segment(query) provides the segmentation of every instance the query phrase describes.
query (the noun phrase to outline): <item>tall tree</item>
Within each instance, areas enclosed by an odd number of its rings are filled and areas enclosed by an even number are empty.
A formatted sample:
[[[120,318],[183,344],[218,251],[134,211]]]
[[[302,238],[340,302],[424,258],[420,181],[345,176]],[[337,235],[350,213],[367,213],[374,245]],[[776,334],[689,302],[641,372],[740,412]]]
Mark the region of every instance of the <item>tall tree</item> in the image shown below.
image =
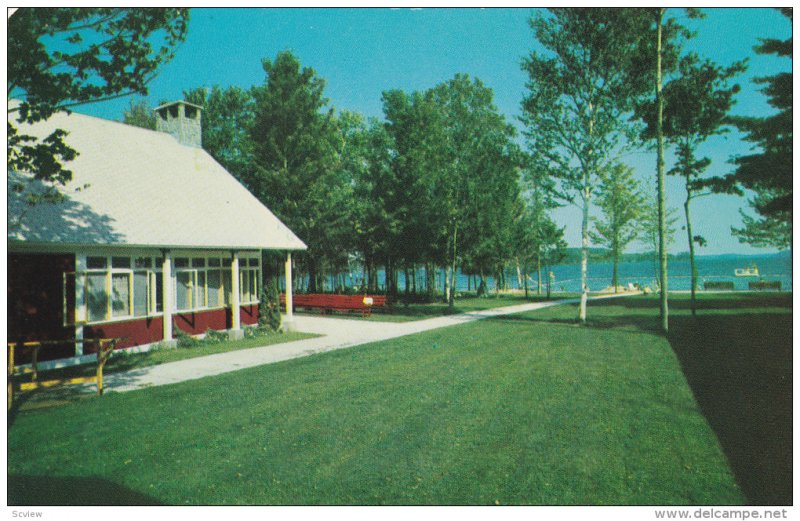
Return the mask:
[[[528,94],[523,101],[523,122],[527,127],[526,136],[532,154],[542,159],[549,172],[560,180],[560,197],[578,206],[582,212],[581,297],[579,319],[585,323],[588,291],[587,282],[590,208],[599,173],[609,166],[632,137],[626,115],[632,110],[634,96],[644,88],[642,81],[630,72],[641,62],[640,39],[649,22],[629,9],[551,9],[551,16],[535,16],[530,22],[537,39],[548,54],[534,52],[522,65],[529,75]]]
[[[131,100],[128,108],[123,110],[123,122],[126,124],[152,130],[156,130],[156,117],[153,110],[145,100],[136,101]]]
[[[734,102],[734,96],[739,90],[739,85],[729,83],[733,77],[745,69],[745,62],[737,62],[728,67],[721,67],[707,60],[701,61],[694,53],[681,58],[676,76],[663,88],[664,110],[662,122],[663,133],[667,142],[676,148],[677,160],[675,165],[667,174],[683,177],[686,195],[684,203],[685,227],[687,234],[690,257],[691,283],[691,313],[696,314],[697,269],[695,263],[694,245],[705,245],[705,238],[693,235],[690,207],[692,201],[697,198],[720,192],[735,193],[739,191],[727,180],[719,177],[707,178],[702,175],[711,163],[709,158],[696,158],[696,152],[698,147],[713,135],[724,132],[729,112]],[[644,134],[650,137],[654,134],[655,120],[654,110],[643,105],[643,114],[647,127]]]
[[[692,37],[692,33],[680,24],[675,16],[667,16],[667,9],[662,7],[640,8],[633,15],[649,26],[641,34],[639,59],[631,69],[633,76],[650,83],[654,96],[654,135],[656,143],[656,167],[658,244],[660,295],[660,314],[662,330],[666,333],[669,327],[667,243],[668,229],[668,211],[665,184],[665,145],[663,127],[664,100],[663,95],[663,82],[665,75],[676,67],[680,49],[681,39]],[[689,8],[685,11],[688,18],[697,18],[702,16],[699,10]]]
[[[297,58],[289,50],[278,54],[274,60],[265,59],[262,63],[266,76],[265,85],[252,88],[255,101],[253,124],[251,130],[255,168],[250,189],[308,244],[309,249],[301,258],[309,278],[309,291],[316,291],[325,253],[321,248],[329,231],[330,216],[336,215],[337,209],[333,204],[332,190],[338,189],[336,172],[338,133],[333,110],[324,96],[324,82],[313,69],[301,66]]]
[[[601,175],[602,181],[598,195],[598,206],[602,209],[603,217],[594,219],[595,229],[591,236],[594,243],[608,248],[613,265],[612,285],[616,294],[618,290],[618,284],[619,262],[626,247],[640,235],[639,220],[644,210],[644,197],[630,167],[617,162]]]
[[[255,182],[254,176],[255,172],[253,153],[254,145],[251,130],[254,124],[254,98],[252,92],[236,86],[231,86],[225,89],[215,85],[209,89],[203,87],[184,91],[184,100],[203,107],[201,123],[202,127],[202,147],[241,182],[252,190]]]
[[[66,143],[67,132],[59,128],[42,140],[19,132],[18,124],[46,120],[54,113],[80,105],[135,94],[147,94],[147,86],[159,67],[172,57],[178,44],[185,38],[189,16],[188,9],[134,8],[22,8],[13,13],[8,23],[8,37],[7,98],[9,102],[9,116],[15,115],[14,121],[8,120],[7,162],[8,172],[22,172],[32,175],[28,178],[15,177],[10,189],[21,193],[26,191],[26,179],[43,182],[48,189],[44,192],[29,191],[27,198],[29,204],[60,199],[57,187],[69,183],[73,174],[61,164],[72,159],[79,153]]]
[[[434,153],[441,154],[445,161],[444,167],[436,171],[435,186],[446,223],[448,262],[450,276],[448,301],[450,306],[454,305],[457,269],[464,252],[459,250],[459,245],[473,244],[473,257],[493,260],[496,266],[508,257],[502,250],[510,241],[502,236],[511,230],[513,203],[518,193],[518,167],[520,157],[512,141],[515,132],[493,104],[493,92],[478,79],[470,79],[468,75],[457,74],[453,79],[434,88],[430,94],[443,115],[444,140]],[[476,232],[471,238],[469,231]]]
[[[777,110],[775,114],[764,117],[738,117],[733,119],[736,126],[745,133],[745,140],[758,147],[752,154],[736,157],[734,162],[737,167],[734,176],[735,181],[744,187],[754,191],[756,195],[749,203],[756,212],[756,217],[743,215],[744,228],[732,230],[739,240],[757,246],[770,246],[782,249],[791,247],[792,221],[792,185],[793,114],[792,103],[793,73],[789,71],[770,76],[757,78],[756,82],[765,86],[762,90],[768,97],[769,104]],[[754,50],[759,54],[771,54],[792,60],[793,38],[785,40],[765,39]],[[792,21],[792,7],[779,9],[785,17]]]

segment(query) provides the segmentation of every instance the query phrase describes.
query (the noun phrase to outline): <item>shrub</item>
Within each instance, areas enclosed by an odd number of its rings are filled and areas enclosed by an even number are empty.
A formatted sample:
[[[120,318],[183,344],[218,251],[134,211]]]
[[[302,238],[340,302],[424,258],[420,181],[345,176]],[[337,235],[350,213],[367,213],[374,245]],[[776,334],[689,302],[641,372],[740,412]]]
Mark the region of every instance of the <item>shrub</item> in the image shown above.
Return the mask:
[[[276,286],[274,280],[270,279],[262,288],[259,309],[259,328],[275,331],[280,331],[281,327],[281,320],[279,294]]]
[[[225,331],[219,331],[209,328],[206,331],[204,339],[204,343],[209,344],[217,344],[228,340],[228,333]]]
[[[186,333],[176,326],[174,326],[174,335],[177,340],[177,348],[191,348],[196,347],[202,344],[202,341]]]

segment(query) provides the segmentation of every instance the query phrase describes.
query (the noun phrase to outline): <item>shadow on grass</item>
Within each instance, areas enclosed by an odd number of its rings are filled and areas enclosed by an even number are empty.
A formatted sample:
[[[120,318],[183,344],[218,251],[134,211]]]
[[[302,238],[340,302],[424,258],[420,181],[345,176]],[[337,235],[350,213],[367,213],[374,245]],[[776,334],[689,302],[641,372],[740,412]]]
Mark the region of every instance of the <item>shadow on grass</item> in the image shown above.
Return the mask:
[[[750,503],[760,505],[792,505],[792,314],[764,313],[757,315],[702,315],[695,319],[686,315],[672,317],[668,339],[681,364],[683,371],[704,414],[717,436],[740,486]]]
[[[792,313],[780,312],[773,308],[791,309],[791,295],[734,295],[703,295],[698,302],[698,316],[691,317],[689,296],[670,299],[670,331],[666,338],[677,357],[687,381],[704,415],[717,437],[735,476],[750,505],[792,505]],[[576,308],[558,310],[555,316],[540,316],[536,314],[503,316],[490,319],[516,323],[556,324],[593,329],[618,329],[661,336],[658,297],[642,297],[594,301],[589,304],[589,318],[585,327],[578,324]]]
[[[12,506],[145,506],[162,505],[159,501],[147,495],[134,491],[105,479],[94,477],[58,477],[15,475],[8,475],[7,490],[7,505]]]

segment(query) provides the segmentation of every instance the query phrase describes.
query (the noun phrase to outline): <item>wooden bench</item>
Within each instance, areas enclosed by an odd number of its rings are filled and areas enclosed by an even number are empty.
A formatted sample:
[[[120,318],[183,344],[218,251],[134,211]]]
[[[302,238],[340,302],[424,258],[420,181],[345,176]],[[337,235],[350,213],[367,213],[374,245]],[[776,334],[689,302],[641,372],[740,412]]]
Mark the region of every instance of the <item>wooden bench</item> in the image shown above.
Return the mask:
[[[373,308],[381,308],[387,306],[387,300],[385,296],[379,295],[347,295],[325,294],[294,294],[292,300],[294,309],[300,308],[307,309],[318,309],[325,312],[338,311],[361,311],[362,316],[371,316]],[[280,304],[285,308],[286,303],[285,298],[285,294],[280,294]]]
[[[65,379],[58,379],[42,381],[38,381],[38,354],[40,349],[49,345],[63,345],[66,341],[31,341],[7,342],[8,356],[7,375],[8,379],[7,388],[7,410],[11,409],[13,402],[15,387],[20,391],[30,391],[35,389],[52,387],[58,385],[70,385],[92,383],[96,383],[98,395],[103,395],[103,369],[119,341],[127,340],[124,338],[105,338],[101,339],[69,340],[66,342],[92,344],[98,344],[97,361],[98,365],[94,376]],[[32,348],[32,359],[30,367],[22,368],[17,367],[15,363],[15,351],[21,348]],[[31,381],[21,383],[17,386],[15,380],[16,375],[30,373],[32,377]]]
[[[766,290],[775,290],[780,291],[781,287],[781,281],[752,281],[748,283],[749,290],[759,290],[757,291]]]
[[[704,283],[704,290],[726,290],[730,291],[734,290],[734,283],[731,281],[709,281]]]

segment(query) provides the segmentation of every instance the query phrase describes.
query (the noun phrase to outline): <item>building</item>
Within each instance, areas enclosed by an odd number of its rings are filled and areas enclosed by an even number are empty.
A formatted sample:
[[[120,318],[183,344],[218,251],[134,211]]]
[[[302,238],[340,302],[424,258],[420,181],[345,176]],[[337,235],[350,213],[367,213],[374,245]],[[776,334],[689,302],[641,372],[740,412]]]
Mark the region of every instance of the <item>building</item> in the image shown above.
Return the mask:
[[[40,123],[20,126],[20,133],[43,138],[58,128],[68,131],[66,142],[80,154],[64,166],[73,172],[73,180],[61,188],[62,202],[27,206],[24,193],[12,189],[25,173],[8,173],[8,340],[64,340],[64,345],[41,351],[40,360],[60,358],[84,359],[97,347],[74,340],[97,338],[124,338],[118,348],[145,347],[166,340],[171,342],[178,330],[197,335],[209,329],[231,331],[234,336],[246,326],[257,324],[263,249],[286,252],[286,276],[291,280],[291,252],[307,248],[304,243],[201,147],[201,108],[182,101],[157,107],[158,132],[74,113],[59,113]],[[29,190],[44,190],[46,186],[24,181]],[[291,305],[285,320],[291,323]]]

